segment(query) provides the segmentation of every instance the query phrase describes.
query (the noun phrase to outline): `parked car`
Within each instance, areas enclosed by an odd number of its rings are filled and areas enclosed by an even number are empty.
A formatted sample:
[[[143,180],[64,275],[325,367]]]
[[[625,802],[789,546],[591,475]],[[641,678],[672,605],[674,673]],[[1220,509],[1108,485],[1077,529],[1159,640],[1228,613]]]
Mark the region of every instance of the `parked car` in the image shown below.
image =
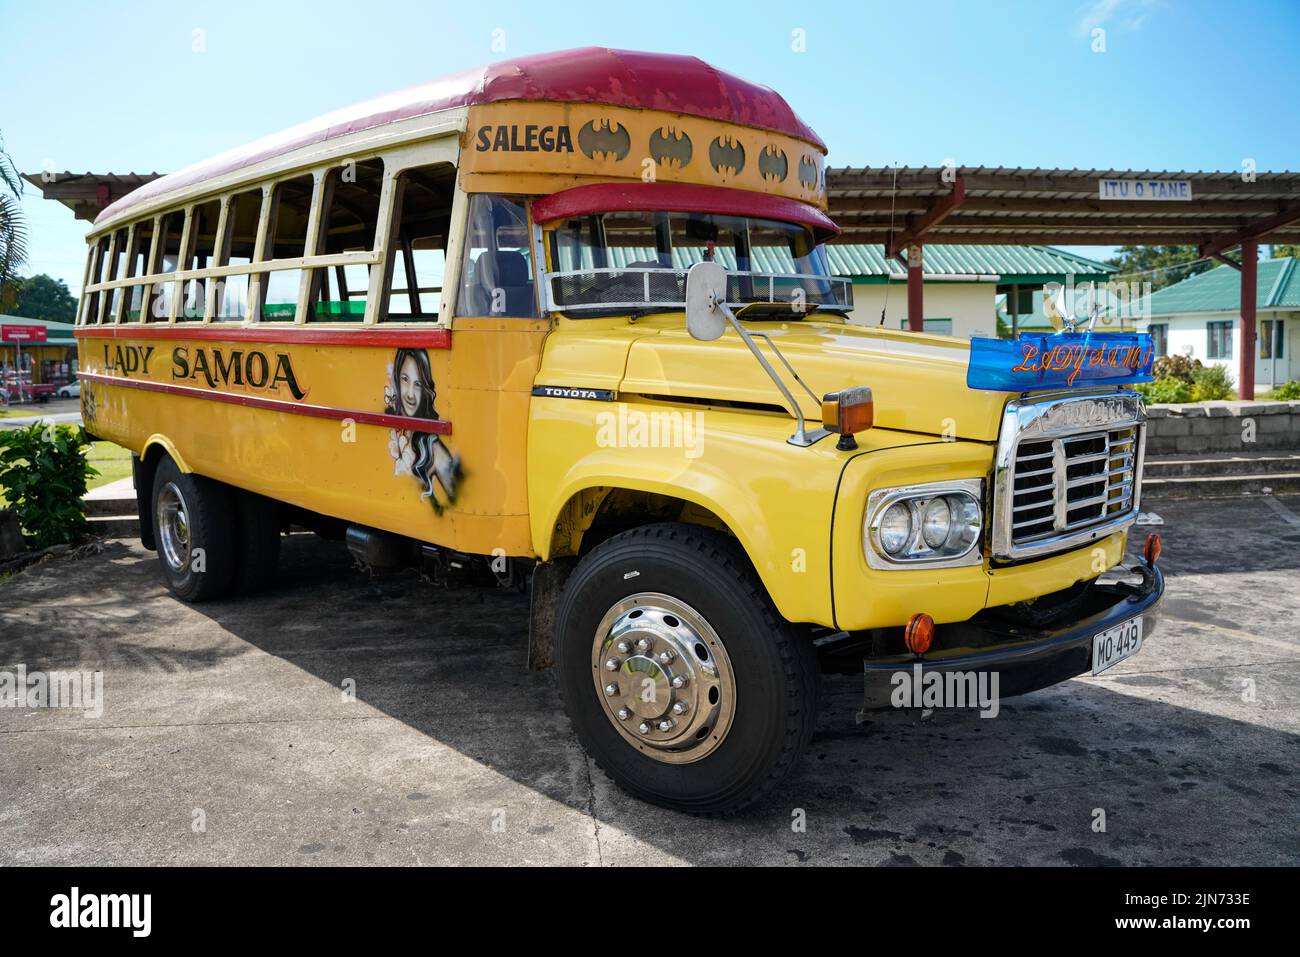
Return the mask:
[[[59,398],[80,398],[80,381],[74,381],[58,388],[56,393]]]

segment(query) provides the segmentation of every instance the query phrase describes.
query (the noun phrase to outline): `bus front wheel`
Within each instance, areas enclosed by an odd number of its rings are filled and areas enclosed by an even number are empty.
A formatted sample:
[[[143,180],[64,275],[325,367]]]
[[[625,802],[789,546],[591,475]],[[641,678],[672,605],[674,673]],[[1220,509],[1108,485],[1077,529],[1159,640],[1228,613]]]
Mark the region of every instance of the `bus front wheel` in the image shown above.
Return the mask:
[[[579,740],[601,768],[628,793],[661,806],[697,814],[722,814],[742,810],[761,800],[789,771],[810,739],[816,715],[819,677],[814,650],[773,608],[755,572],[734,539],[709,529],[674,523],[633,528],[602,543],[580,561],[567,583],[556,618],[556,666],[566,708]]]
[[[179,598],[188,602],[198,602],[220,597],[230,591],[235,581],[236,569],[235,513],[231,490],[222,484],[198,475],[182,473],[169,456],[160,462],[155,472],[152,494],[154,535],[160,564],[169,589]]]

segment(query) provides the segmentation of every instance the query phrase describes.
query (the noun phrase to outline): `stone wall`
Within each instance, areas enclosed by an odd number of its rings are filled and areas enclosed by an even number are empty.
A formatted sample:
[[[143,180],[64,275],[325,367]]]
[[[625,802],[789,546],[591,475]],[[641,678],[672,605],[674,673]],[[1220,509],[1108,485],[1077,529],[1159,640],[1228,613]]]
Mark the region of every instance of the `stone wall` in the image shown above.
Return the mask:
[[[1300,401],[1283,402],[1255,401],[1217,401],[1191,404],[1148,405],[1147,455],[1191,455],[1202,453],[1300,451]]]

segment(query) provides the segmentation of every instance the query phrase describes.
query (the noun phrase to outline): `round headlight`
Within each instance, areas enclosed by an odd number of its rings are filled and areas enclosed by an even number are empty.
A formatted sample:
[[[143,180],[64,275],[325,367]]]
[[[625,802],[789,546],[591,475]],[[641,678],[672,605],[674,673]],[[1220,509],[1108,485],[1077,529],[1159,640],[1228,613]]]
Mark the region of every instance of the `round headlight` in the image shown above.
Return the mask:
[[[922,537],[926,545],[930,548],[936,550],[942,547],[947,540],[952,526],[951,511],[947,498],[942,496],[932,499],[925,507],[922,518]]]
[[[905,503],[895,503],[887,509],[881,519],[878,530],[878,536],[881,547],[887,554],[894,555],[900,552],[910,540],[912,531],[911,510]]]

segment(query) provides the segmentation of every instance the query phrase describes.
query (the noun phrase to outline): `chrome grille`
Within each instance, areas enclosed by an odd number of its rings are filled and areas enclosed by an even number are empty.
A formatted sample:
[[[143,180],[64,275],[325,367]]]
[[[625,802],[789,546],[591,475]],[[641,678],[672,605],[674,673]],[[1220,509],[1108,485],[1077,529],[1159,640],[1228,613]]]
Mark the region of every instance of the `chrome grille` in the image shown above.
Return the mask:
[[[994,555],[1004,559],[1026,558],[1062,550],[1115,532],[1132,521],[1138,508],[1144,423],[1140,401],[1133,395],[1122,394],[1099,397],[1079,397],[1010,404],[1000,437],[994,508]]]

